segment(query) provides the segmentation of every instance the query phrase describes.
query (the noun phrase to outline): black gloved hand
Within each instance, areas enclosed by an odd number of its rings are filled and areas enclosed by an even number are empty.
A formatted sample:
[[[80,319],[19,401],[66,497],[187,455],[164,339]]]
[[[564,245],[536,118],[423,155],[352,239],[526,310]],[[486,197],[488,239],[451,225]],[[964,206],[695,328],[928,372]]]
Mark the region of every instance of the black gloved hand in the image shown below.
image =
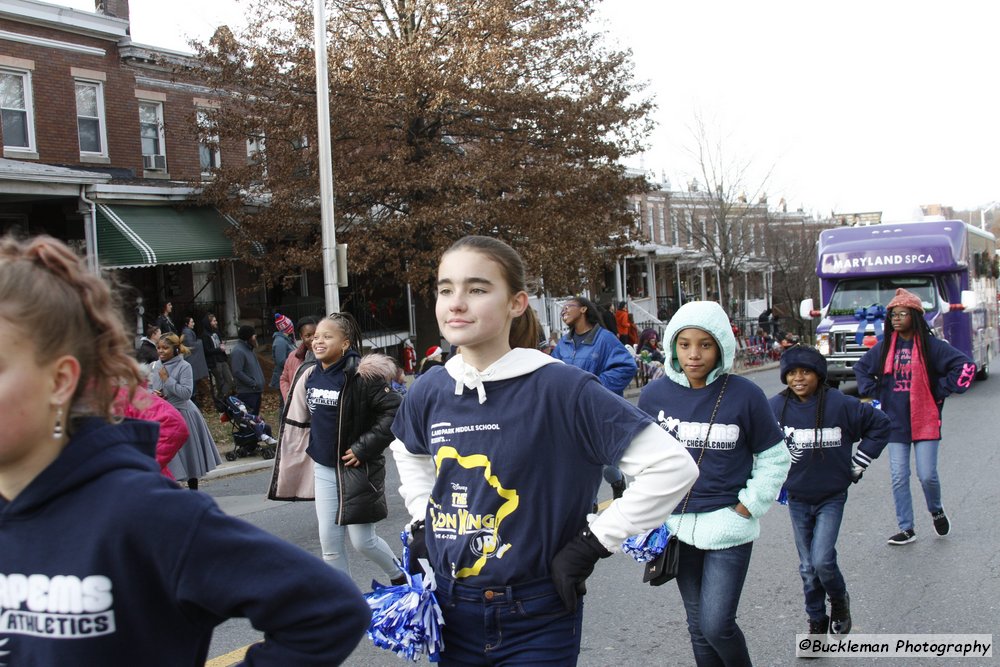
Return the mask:
[[[858,483],[861,479],[865,471],[865,468],[856,464],[852,465],[851,476],[851,482],[854,484]]]
[[[420,558],[429,559],[426,543],[425,520],[419,520],[414,522],[409,526],[408,533],[409,560],[406,564],[407,572],[412,575],[425,573],[419,562]]]
[[[570,541],[554,556],[551,566],[551,576],[557,592],[568,612],[575,612],[578,605],[578,597],[586,594],[585,582],[592,572],[597,561],[612,555],[588,529],[584,530]]]

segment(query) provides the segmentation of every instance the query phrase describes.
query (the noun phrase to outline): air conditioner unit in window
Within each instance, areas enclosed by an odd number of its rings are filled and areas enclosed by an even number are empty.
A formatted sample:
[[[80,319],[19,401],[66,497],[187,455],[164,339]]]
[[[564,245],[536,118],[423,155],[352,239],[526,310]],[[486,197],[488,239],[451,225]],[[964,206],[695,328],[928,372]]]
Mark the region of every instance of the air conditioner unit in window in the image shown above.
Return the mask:
[[[143,164],[145,170],[151,170],[166,171],[166,162],[165,155],[143,155]]]

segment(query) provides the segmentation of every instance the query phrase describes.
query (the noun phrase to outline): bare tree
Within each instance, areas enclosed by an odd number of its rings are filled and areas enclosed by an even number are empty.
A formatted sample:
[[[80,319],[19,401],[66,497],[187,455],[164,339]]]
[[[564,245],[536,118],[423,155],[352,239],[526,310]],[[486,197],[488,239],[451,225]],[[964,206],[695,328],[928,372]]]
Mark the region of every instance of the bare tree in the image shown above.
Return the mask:
[[[699,114],[692,129],[692,146],[689,151],[696,165],[697,175],[690,183],[685,198],[690,209],[689,215],[681,216],[678,221],[682,234],[693,241],[694,245],[717,272],[721,280],[719,299],[721,304],[728,305],[735,296],[734,281],[739,272],[747,270],[750,260],[758,254],[759,243],[757,233],[767,214],[767,202],[765,188],[770,172],[756,185],[747,184],[752,165],[749,161],[742,161],[732,155],[721,138],[713,138]]]
[[[816,276],[816,245],[822,226],[803,216],[786,216],[778,212],[769,214],[764,233],[765,252],[773,273],[773,305],[784,314],[782,328],[793,331],[801,336],[811,333],[809,322],[801,320],[798,316],[799,303],[804,299],[818,296],[818,280]]]

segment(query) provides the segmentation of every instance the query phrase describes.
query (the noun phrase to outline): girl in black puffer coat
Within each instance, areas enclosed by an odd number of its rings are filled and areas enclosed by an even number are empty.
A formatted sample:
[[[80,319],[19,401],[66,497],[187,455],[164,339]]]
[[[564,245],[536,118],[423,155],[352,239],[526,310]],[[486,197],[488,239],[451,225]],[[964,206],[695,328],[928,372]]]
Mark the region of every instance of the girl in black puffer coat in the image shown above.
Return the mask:
[[[378,565],[394,584],[405,580],[393,552],[375,532],[374,523],[387,517],[384,451],[393,439],[390,428],[402,397],[388,387],[395,370],[393,359],[380,354],[360,355],[357,351],[361,338],[356,322],[348,314],[334,314],[320,321],[313,342],[314,362],[306,362],[298,370],[291,386],[281,421],[278,451],[268,497],[275,500],[315,500],[323,558],[335,567],[349,573],[344,536],[348,535],[355,548]]]

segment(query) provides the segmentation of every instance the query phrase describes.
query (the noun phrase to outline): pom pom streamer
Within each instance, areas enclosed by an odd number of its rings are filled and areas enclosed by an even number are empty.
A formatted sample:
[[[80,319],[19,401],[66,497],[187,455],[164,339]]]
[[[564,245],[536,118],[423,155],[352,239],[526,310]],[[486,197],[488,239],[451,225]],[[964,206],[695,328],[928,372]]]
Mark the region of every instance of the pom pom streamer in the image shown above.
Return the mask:
[[[444,645],[440,629],[444,622],[440,607],[433,593],[435,587],[433,576],[411,575],[403,568],[408,583],[394,586],[385,586],[373,580],[372,585],[373,590],[364,596],[372,611],[372,619],[367,633],[375,646],[389,650],[401,657],[416,662],[422,654],[427,654],[429,662],[438,662]],[[404,562],[408,562],[410,555],[407,543],[407,532],[402,533]]]
[[[653,560],[665,549],[670,533],[665,523],[664,524],[643,534],[627,538],[622,544],[622,550],[632,556],[637,562],[647,562]]]

